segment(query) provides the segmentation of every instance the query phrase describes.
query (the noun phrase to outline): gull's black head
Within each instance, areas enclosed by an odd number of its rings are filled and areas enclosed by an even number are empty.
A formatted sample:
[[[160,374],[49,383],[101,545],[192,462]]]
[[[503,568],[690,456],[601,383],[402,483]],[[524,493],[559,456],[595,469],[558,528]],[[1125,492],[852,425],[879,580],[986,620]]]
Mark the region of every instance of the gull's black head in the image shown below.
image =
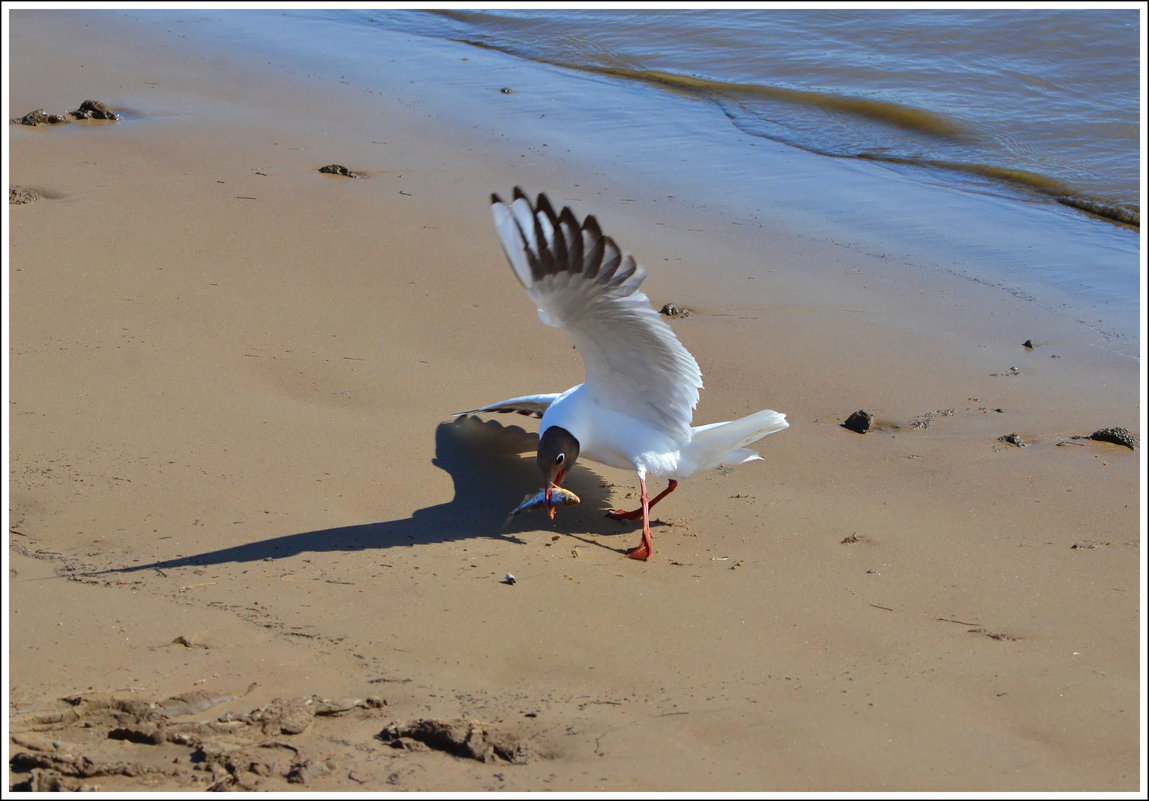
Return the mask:
[[[579,441],[568,431],[560,427],[553,426],[546,429],[540,437],[537,453],[537,463],[546,483],[547,510],[553,519],[555,508],[549,504],[551,488],[558,486],[579,455]]]

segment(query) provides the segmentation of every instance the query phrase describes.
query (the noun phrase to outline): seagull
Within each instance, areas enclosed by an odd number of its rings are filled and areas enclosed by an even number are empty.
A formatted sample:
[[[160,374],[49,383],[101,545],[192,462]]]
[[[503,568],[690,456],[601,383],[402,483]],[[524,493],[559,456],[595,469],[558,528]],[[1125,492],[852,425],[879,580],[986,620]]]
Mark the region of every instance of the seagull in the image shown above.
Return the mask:
[[[789,426],[784,414],[768,409],[731,421],[695,426],[691,422],[703,383],[699,365],[639,288],[647,274],[629,252],[622,252],[611,237],[603,235],[595,216],[587,216],[581,224],[568,206],[557,215],[545,194],[540,193],[534,205],[518,186],[509,205],[492,193],[492,210],[498,235],[513,271],[538,309],[541,321],[565,331],[585,362],[585,381],[563,392],[517,397],[454,415],[515,412],[541,418],[536,460],[545,482],[545,505],[552,520],[556,511],[549,499],[579,457],[613,467],[633,469],[637,474],[641,493],[641,507],[629,512],[613,511],[608,516],[622,520],[642,519],[642,541],[625,555],[643,562],[653,556],[650,509],[676,489],[679,481],[721,465],[736,465],[762,458],[745,446]],[[647,478],[667,479],[667,487],[653,498],[648,497]]]

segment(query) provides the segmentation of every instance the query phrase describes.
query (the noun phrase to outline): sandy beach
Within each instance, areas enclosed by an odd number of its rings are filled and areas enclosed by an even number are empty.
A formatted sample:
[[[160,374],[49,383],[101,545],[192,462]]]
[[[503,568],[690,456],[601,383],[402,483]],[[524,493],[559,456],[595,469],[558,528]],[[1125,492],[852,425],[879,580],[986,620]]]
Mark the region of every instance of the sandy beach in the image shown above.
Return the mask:
[[[584,174],[544,150],[470,139],[417,108],[243,62],[166,37],[134,38],[130,23],[79,12],[12,12],[7,116],[66,111],[93,97],[124,113],[121,121],[9,127],[9,183],[39,196],[8,208],[8,351],[7,747],[10,789],[397,791],[1142,791],[1141,359],[1112,351],[1101,334],[989,284],[915,270],[843,241],[789,237],[781,226],[742,226],[602,174]],[[770,408],[786,413],[791,427],[756,444],[765,460],[692,478],[655,510],[653,560],[624,559],[640,530],[603,514],[637,502],[633,474],[582,462],[568,481],[582,505],[504,522],[509,509],[538,488],[534,422],[518,416],[452,418],[452,413],[522,394],[560,391],[582,380],[582,363],[562,332],[543,326],[506,262],[490,219],[490,192],[509,197],[514,185],[591,215],[648,269],[647,296],[692,310],[669,322],[705,374],[698,425]],[[1137,450],[1087,437],[1113,425],[1133,432]],[[876,429],[860,435],[841,426],[859,408],[874,414]],[[328,163],[346,164],[360,179],[318,173]]]

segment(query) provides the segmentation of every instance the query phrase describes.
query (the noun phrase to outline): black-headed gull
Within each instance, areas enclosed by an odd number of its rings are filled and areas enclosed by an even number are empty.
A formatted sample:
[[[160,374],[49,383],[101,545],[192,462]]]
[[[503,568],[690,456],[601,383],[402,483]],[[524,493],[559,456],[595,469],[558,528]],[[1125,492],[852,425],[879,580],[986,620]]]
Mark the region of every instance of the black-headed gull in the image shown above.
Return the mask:
[[[653,554],[649,509],[675,489],[678,481],[710,468],[761,459],[745,446],[789,426],[783,414],[768,409],[733,421],[692,427],[692,417],[703,381],[698,364],[639,288],[647,272],[603,233],[592,215],[580,224],[567,206],[557,216],[544,193],[533,206],[518,186],[511,205],[492,194],[492,210],[499,237],[514,272],[537,306],[541,320],[568,333],[582,357],[587,375],[584,382],[561,393],[523,396],[465,412],[516,412],[541,417],[537,463],[546,482],[546,508],[554,518],[550,496],[579,457],[638,472],[642,506],[631,512],[610,512],[615,519],[643,519],[642,543],[626,555],[644,561]],[[669,479],[667,488],[650,500],[646,482],[647,476]]]

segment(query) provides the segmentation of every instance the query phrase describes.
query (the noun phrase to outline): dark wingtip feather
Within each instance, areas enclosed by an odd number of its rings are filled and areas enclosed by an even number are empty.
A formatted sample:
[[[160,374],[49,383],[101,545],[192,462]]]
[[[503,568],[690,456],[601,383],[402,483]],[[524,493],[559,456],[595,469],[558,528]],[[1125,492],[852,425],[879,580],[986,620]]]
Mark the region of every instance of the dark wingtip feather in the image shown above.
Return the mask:
[[[553,227],[556,217],[553,208],[548,198],[545,193],[539,193],[535,207],[536,212],[543,212],[551,222]]]
[[[586,277],[612,288],[620,286],[640,270],[630,255],[619,248],[612,238],[604,235],[594,215],[587,215],[580,225],[573,211],[566,205],[558,215],[545,192],[539,192],[534,204],[520,186],[514,186],[513,202],[523,199],[530,206],[535,246],[527,247],[527,232],[522,230],[520,221],[516,221],[531,272],[536,281],[559,272],[583,273]],[[544,235],[540,218],[547,220],[552,230],[549,238]],[[492,192],[492,203],[502,203],[500,196]]]

